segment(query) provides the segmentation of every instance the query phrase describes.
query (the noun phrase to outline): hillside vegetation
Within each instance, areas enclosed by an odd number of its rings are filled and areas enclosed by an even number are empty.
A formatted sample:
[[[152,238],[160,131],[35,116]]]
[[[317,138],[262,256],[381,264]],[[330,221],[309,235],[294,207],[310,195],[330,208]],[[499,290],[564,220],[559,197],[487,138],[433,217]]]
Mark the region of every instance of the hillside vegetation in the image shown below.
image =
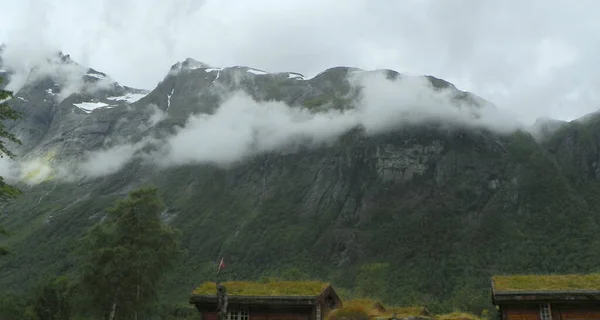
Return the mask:
[[[146,185],[155,186],[166,207],[160,218],[180,231],[183,251],[160,283],[161,302],[172,305],[185,304],[190,293],[204,282],[214,281],[217,259],[224,257],[228,267],[220,274],[227,281],[256,280],[273,277],[291,280],[317,280],[332,283],[349,298],[369,297],[396,306],[424,306],[436,314],[461,310],[480,315],[485,309],[492,315],[490,278],[495,275],[597,272],[600,264],[600,217],[597,213],[600,190],[600,118],[595,114],[585,121],[569,123],[539,141],[525,131],[502,133],[441,123],[406,124],[374,135],[359,126],[342,135],[332,143],[312,148],[299,144],[250,156],[227,166],[219,166],[210,161],[158,168],[136,157],[116,172],[68,183],[52,177],[34,185],[19,184],[25,193],[4,205],[0,223],[12,236],[0,240],[13,253],[0,259],[0,287],[8,293],[25,294],[47,275],[72,275],[78,262],[72,253],[81,237],[104,218],[107,208],[133,190]],[[311,80],[289,79],[286,74],[254,75],[236,67],[209,72],[201,68],[168,75],[152,92],[126,108],[114,107],[83,114],[72,104],[94,96],[75,95],[59,103],[43,102],[43,95],[53,82],[27,86],[17,94],[30,102],[14,98],[13,107],[26,113],[22,123],[11,123],[10,128],[27,136],[20,150],[24,159],[42,158],[53,150],[47,164],[74,163],[86,152],[127,139],[136,142],[147,136],[165,137],[179,129],[191,113],[212,113],[222,99],[212,91],[216,83],[225,91],[244,90],[258,101],[276,100],[316,110],[351,108],[355,93],[345,78],[353,69],[331,68]],[[428,77],[433,87],[456,89],[457,99],[476,100],[470,94],[461,92],[443,80]],[[151,104],[166,114],[153,126],[148,125]],[[102,97],[122,94],[127,88],[115,86]],[[386,71],[388,78],[400,77],[397,73]],[[35,110],[30,104],[39,101]]]

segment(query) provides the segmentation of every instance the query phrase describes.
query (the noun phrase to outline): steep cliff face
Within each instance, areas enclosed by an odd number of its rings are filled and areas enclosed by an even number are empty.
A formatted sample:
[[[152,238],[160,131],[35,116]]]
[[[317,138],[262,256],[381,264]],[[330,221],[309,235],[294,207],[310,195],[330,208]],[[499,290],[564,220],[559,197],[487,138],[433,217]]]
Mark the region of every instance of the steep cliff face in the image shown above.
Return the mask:
[[[594,113],[563,126],[547,139],[544,141],[544,145],[556,160],[563,170],[568,178],[571,184],[584,199],[594,206],[600,204],[600,199],[598,195],[600,191],[600,149],[599,145],[600,139],[600,116],[596,113]]]
[[[179,299],[201,281],[212,278],[215,257],[222,255],[228,262],[227,276],[234,278],[250,278],[281,273],[296,266],[314,277],[332,280],[341,287],[352,287],[358,266],[374,262],[390,263],[385,297],[398,303],[460,301],[474,308],[487,305],[488,276],[495,273],[591,271],[600,260],[598,218],[591,198],[580,194],[579,180],[597,181],[597,156],[595,124],[573,124],[558,131],[542,146],[528,133],[521,131],[500,133],[479,127],[466,127],[439,120],[405,124],[374,133],[362,125],[351,126],[338,137],[316,144],[314,135],[300,134],[292,137],[295,142],[267,149],[261,141],[250,139],[250,145],[263,150],[224,164],[214,157],[204,157],[202,162],[183,161],[177,166],[160,167],[152,162],[168,139],[191,125],[191,117],[213,116],[234,91],[242,89],[256,101],[282,101],[291,106],[318,112],[355,109],[362,89],[347,78],[361,70],[341,67],[329,69],[309,80],[295,73],[270,74],[246,67],[214,68],[190,59],[174,65],[156,89],[147,93],[112,82],[90,93],[81,88],[59,100],[53,97],[64,90],[64,85],[47,78],[26,84],[11,103],[26,114],[25,119],[11,126],[25,141],[19,150],[23,161],[37,161],[21,175],[25,195],[4,207],[0,222],[16,235],[6,240],[16,253],[0,262],[0,285],[18,291],[30,287],[43,272],[68,272],[74,267],[69,252],[86,229],[102,218],[105,207],[134,188],[150,184],[158,186],[168,207],[163,217],[183,231],[183,243],[187,251],[166,285],[168,295]],[[449,89],[451,101],[459,101],[478,113],[486,102],[439,79],[427,77],[432,90]],[[110,151],[111,157],[93,153],[100,170],[81,167],[84,174],[61,180],[61,170],[91,159],[84,156],[101,149]],[[192,135],[204,153],[229,151],[228,137]],[[388,80],[404,77],[394,71],[381,71]],[[250,136],[266,136],[257,129],[247,131]],[[85,77],[104,74],[86,69]],[[111,171],[115,158],[125,159]],[[43,174],[39,164],[54,174]],[[581,141],[581,129],[589,133]],[[89,111],[87,105],[103,106]],[[224,143],[199,144],[214,140]],[[126,102],[133,95],[138,100]]]

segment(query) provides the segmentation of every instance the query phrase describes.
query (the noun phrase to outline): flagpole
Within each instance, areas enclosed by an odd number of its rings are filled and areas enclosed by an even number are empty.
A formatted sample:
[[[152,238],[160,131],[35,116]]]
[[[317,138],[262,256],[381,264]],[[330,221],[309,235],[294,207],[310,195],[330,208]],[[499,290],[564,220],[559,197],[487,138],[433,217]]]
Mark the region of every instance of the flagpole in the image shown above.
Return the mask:
[[[221,269],[225,267],[224,259],[221,257],[220,261],[217,268],[216,277],[217,304],[218,316],[218,320],[227,320],[227,306],[228,304],[227,299],[226,288],[221,285],[219,281],[219,273]]]
[[[218,287],[219,282],[220,284],[219,278],[220,266],[220,262],[218,262],[217,270],[216,271],[215,282]]]
[[[221,269],[224,268],[225,268],[224,258],[222,256],[221,258],[217,268],[216,275],[215,283],[218,284],[219,284],[219,274]]]

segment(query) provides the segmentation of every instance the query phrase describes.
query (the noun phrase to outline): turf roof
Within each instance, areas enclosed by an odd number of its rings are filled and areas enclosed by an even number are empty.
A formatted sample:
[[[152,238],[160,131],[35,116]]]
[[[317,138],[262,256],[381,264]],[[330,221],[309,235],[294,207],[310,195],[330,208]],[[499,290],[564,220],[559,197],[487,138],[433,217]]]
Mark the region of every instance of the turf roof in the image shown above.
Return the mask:
[[[319,296],[329,285],[328,283],[313,281],[288,281],[258,282],[250,282],[233,281],[220,283],[226,288],[228,295],[235,296]],[[216,295],[216,284],[213,282],[206,282],[193,291],[193,294],[200,295]]]
[[[566,291],[589,290],[596,290],[600,291],[600,273],[595,273],[591,274],[550,275],[522,275],[496,276],[492,278],[493,285],[495,291]]]

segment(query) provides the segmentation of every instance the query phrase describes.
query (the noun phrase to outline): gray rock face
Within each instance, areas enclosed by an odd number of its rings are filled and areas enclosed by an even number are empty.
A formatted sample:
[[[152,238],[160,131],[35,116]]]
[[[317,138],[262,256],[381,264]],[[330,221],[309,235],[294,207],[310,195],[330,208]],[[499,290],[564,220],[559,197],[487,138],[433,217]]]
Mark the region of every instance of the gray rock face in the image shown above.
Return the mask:
[[[443,142],[439,141],[434,141],[429,145],[415,145],[408,147],[402,147],[395,145],[385,145],[378,148],[376,156],[377,160],[377,170],[381,178],[385,182],[391,181],[402,182],[408,182],[416,175],[423,175],[428,168],[428,164],[434,163],[439,157],[443,149]]]

